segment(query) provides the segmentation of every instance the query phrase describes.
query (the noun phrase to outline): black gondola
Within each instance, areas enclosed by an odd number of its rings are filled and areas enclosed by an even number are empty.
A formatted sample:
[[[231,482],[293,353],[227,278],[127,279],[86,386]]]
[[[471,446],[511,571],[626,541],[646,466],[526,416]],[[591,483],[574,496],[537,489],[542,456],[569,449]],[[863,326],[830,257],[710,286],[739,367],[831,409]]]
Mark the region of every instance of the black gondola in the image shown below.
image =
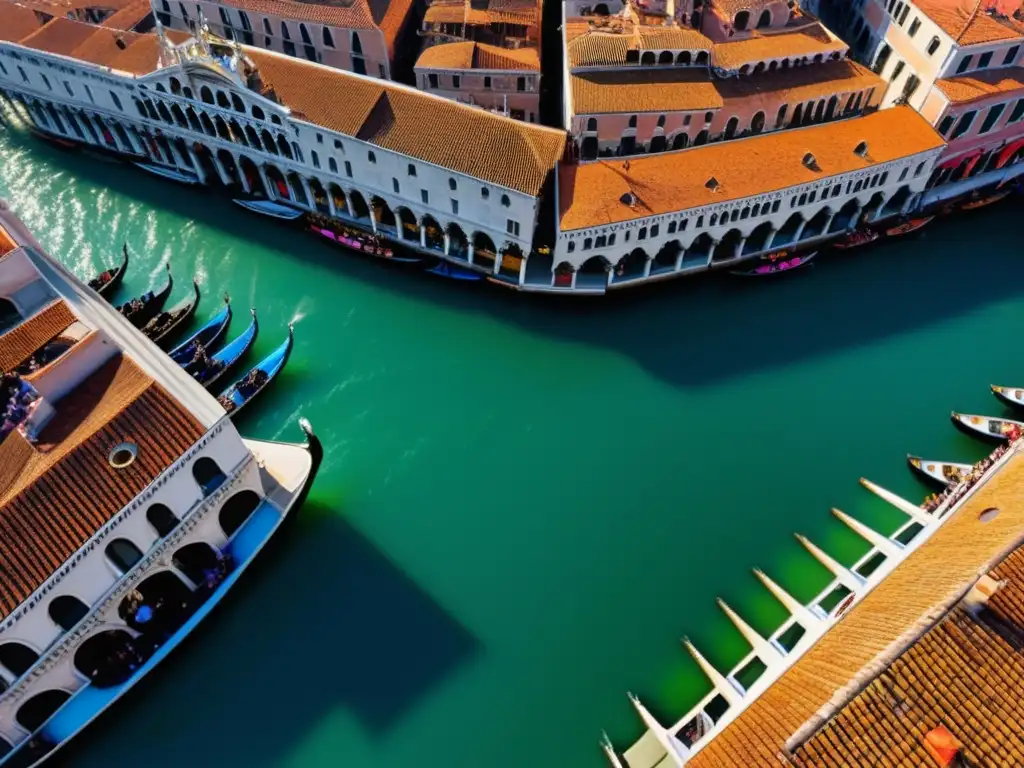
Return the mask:
[[[123,259],[121,264],[117,267],[106,270],[90,280],[88,286],[105,298],[109,299],[117,288],[122,282],[129,263],[129,255],[126,242],[123,246]]]
[[[1007,405],[1017,409],[1024,409],[1024,389],[1011,387],[1007,387],[992,385],[991,388],[994,395],[1002,402]]]
[[[133,325],[137,328],[141,328],[160,312],[167,300],[173,287],[173,278],[170,271],[170,264],[167,265],[168,285],[158,293],[148,292],[119,306],[118,311]]]
[[[175,333],[191,320],[195,313],[201,296],[197,282],[192,280],[194,294],[191,300],[169,310],[160,313],[154,317],[140,330],[158,345],[164,348],[167,343],[173,339]]]
[[[259,327],[255,309],[251,309],[252,320],[247,329],[214,355],[209,357],[209,362],[203,363],[190,360],[185,365],[186,370],[191,373],[194,378],[209,389],[235,368],[251,348],[255,341],[258,333]]]
[[[232,317],[229,296],[225,294],[223,307],[191,336],[169,352],[169,356],[177,363],[183,366],[190,362],[195,354],[198,343],[207,348],[215,347],[227,332]]]
[[[275,350],[219,396],[218,401],[225,409],[230,416],[234,417],[258,395],[268,387],[284,367],[288,360],[292,349],[294,340],[293,325],[289,324],[288,338]]]

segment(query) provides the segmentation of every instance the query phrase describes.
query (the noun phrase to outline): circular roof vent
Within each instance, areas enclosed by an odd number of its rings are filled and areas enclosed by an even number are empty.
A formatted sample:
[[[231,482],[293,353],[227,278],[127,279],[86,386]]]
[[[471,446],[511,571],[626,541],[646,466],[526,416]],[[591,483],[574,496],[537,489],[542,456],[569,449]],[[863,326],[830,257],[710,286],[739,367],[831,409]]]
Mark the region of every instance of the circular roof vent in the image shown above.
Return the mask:
[[[1000,511],[998,508],[992,507],[984,510],[979,514],[978,518],[980,522],[985,523],[989,522],[994,519],[999,515]]]
[[[113,448],[109,455],[108,459],[109,465],[116,469],[123,469],[128,467],[134,462],[137,457],[138,447],[134,443],[128,442],[123,442]]]

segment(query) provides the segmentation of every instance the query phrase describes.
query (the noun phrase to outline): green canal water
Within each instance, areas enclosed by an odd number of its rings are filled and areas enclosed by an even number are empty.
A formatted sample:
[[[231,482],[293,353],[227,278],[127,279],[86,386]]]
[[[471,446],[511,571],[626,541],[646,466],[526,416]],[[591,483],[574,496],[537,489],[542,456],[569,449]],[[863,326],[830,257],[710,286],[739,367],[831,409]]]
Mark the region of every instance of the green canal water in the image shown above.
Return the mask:
[[[447,282],[360,259],[204,192],[182,189],[127,167],[62,153],[24,136],[0,133],[0,190],[46,246],[85,279],[117,259],[124,240],[136,255],[120,297],[137,294],[161,281],[161,263],[171,260],[183,299],[192,273],[206,292],[196,322],[210,316],[224,290],[234,298],[237,333],[250,303],[261,313],[257,357],[277,345],[289,320],[297,319],[295,352],[283,377],[238,425],[245,436],[298,440],[297,417],[308,416],[326,445],[326,459],[313,493],[288,533],[200,633],[77,745],[72,761],[79,766],[445,766],[449,768],[596,768],[604,763],[596,743],[603,727],[623,750],[641,731],[625,695],[632,689],[668,724],[705,692],[705,682],[678,642],[686,634],[721,668],[737,661],[746,647],[713,602],[720,594],[764,634],[778,626],[783,611],[749,573],[757,565],[803,599],[817,593],[828,577],[791,537],[801,531],[847,563],[867,548],[828,514],[833,504],[888,532],[903,519],[857,486],[861,474],[915,499],[927,492],[904,467],[905,452],[958,461],[980,459],[985,449],[951,428],[950,409],[1001,413],[987,385],[1023,383],[1024,285],[1017,200],[933,225],[916,238],[822,260],[813,270],[766,282],[712,277],[600,300],[551,301]]]

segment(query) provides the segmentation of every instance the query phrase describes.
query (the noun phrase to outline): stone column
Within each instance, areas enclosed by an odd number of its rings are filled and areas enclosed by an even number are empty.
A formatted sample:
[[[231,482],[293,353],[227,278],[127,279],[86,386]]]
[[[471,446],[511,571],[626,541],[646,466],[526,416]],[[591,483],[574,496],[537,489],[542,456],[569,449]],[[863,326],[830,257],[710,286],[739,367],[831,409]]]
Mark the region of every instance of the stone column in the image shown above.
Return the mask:
[[[211,158],[217,171],[219,177],[222,183],[227,186],[232,182],[217,154],[211,151]]]
[[[450,236],[446,231],[443,236],[444,240],[444,252],[446,256],[449,255],[450,249]]]
[[[171,159],[171,163],[179,168],[183,168],[187,170],[187,166],[183,157],[181,157],[180,152],[171,138],[165,137],[170,151]]]
[[[684,246],[679,252],[676,258],[674,267],[674,271],[680,271],[682,267],[683,260],[687,249]]]
[[[272,184],[263,165],[262,164],[257,167],[262,183],[264,187],[264,191],[268,199],[272,201],[275,199],[275,195]]]
[[[644,267],[643,276],[645,278],[649,278],[652,267],[653,262],[653,258],[648,258],[645,263]]]
[[[801,222],[796,231],[792,242],[795,243],[801,239],[802,235],[807,223],[807,219],[801,220]]]
[[[827,234],[835,216],[835,212],[831,212],[826,221],[822,230],[823,234]]]
[[[329,212],[329,215],[333,218],[337,218],[338,215],[336,206],[334,200],[333,194],[331,192],[329,184],[325,189]]]
[[[499,274],[502,263],[504,252],[502,251],[498,251],[495,256],[494,265],[492,271],[495,275]]]
[[[377,224],[374,212],[372,205],[372,197],[371,199],[371,204],[368,205],[368,211],[372,230],[376,235],[377,231]]]
[[[205,185],[207,182],[207,177],[194,151],[191,147],[187,147],[190,161],[200,182]]]
[[[471,240],[467,242],[467,260],[469,264],[474,264],[474,246]]]
[[[307,207],[311,210],[315,210],[316,208],[315,198],[314,198],[310,184],[305,176],[298,176],[305,195]]]
[[[528,260],[525,256],[521,261],[520,265],[518,281],[519,286],[525,284],[525,276],[527,265],[527,260]]]
[[[346,209],[350,218],[355,219],[355,218],[351,202],[351,193],[345,197],[346,202]]]
[[[236,166],[240,183],[245,194],[251,194],[252,192],[251,186],[238,157],[233,156]]]
[[[747,239],[746,237],[742,237],[735,247],[734,254],[734,258],[741,258],[743,249]]]

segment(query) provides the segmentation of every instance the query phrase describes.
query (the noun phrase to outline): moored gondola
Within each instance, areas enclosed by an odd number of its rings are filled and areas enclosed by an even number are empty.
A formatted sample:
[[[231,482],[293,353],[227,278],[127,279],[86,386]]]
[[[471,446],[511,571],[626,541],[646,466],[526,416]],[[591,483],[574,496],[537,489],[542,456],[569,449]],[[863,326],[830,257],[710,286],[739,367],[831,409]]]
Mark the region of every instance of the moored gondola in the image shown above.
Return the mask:
[[[304,214],[304,212],[291,206],[281,204],[270,200],[262,199],[240,199],[233,199],[234,203],[247,210],[281,220],[286,220],[290,221],[300,219]]]
[[[167,268],[168,282],[166,287],[158,293],[150,291],[121,305],[117,309],[131,324],[138,328],[142,327],[160,312],[167,300],[173,288],[173,278],[168,263]]]
[[[183,366],[192,360],[198,343],[207,348],[215,347],[226,333],[232,317],[229,296],[225,294],[223,307],[191,336],[169,352],[170,357],[177,363]]]
[[[959,205],[961,210],[972,210],[987,206],[1005,198],[1012,193],[1012,189],[998,191],[990,195],[984,197],[978,196],[971,199]]]
[[[1024,423],[1016,421],[991,417],[953,412],[951,416],[953,423],[960,429],[973,436],[978,436],[991,441],[1002,441],[1019,437],[1024,429]]]
[[[154,317],[141,329],[143,333],[161,347],[165,347],[167,343],[173,339],[175,333],[185,326],[194,315],[201,296],[197,281],[193,280],[194,295],[191,299],[167,311],[160,313]]]
[[[913,471],[928,480],[946,486],[954,482],[959,482],[973,469],[972,465],[948,462],[926,460],[916,456],[908,455],[908,463]]]
[[[994,395],[1003,403],[1015,408],[1024,409],[1024,389],[1020,388],[1006,387],[995,385],[991,385],[991,389]]]
[[[267,388],[285,366],[292,350],[294,339],[293,325],[289,324],[288,338],[275,350],[219,396],[218,401],[225,409],[230,416],[234,417],[258,395]]]
[[[934,215],[913,219],[909,219],[897,225],[892,226],[885,230],[885,234],[890,237],[902,236],[916,231],[922,228],[932,221],[935,217]]]
[[[104,297],[109,299],[123,280],[125,274],[129,263],[129,255],[126,242],[123,246],[123,257],[122,262],[118,267],[107,269],[89,281],[88,286]]]
[[[449,279],[463,281],[479,281],[483,279],[483,274],[456,266],[444,260],[439,259],[437,264],[425,270],[426,272],[444,277]]]
[[[251,348],[256,339],[259,328],[255,309],[251,309],[251,322],[245,331],[212,356],[200,355],[198,360],[194,357],[182,364],[193,377],[209,389],[231,371],[242,359]]]
[[[767,255],[755,268],[732,270],[731,274],[745,277],[750,276],[757,277],[777,274],[791,271],[808,265],[818,254],[818,250],[811,253],[789,256],[787,252]]]
[[[332,224],[326,226],[318,220],[308,226],[309,230],[344,247],[357,252],[395,263],[422,263],[425,259],[419,256],[398,254],[380,238],[374,235],[363,233],[348,227]]]
[[[881,236],[879,233],[871,229],[863,228],[852,232],[844,239],[833,243],[834,248],[842,250],[847,250],[863,246],[878,240]]]

